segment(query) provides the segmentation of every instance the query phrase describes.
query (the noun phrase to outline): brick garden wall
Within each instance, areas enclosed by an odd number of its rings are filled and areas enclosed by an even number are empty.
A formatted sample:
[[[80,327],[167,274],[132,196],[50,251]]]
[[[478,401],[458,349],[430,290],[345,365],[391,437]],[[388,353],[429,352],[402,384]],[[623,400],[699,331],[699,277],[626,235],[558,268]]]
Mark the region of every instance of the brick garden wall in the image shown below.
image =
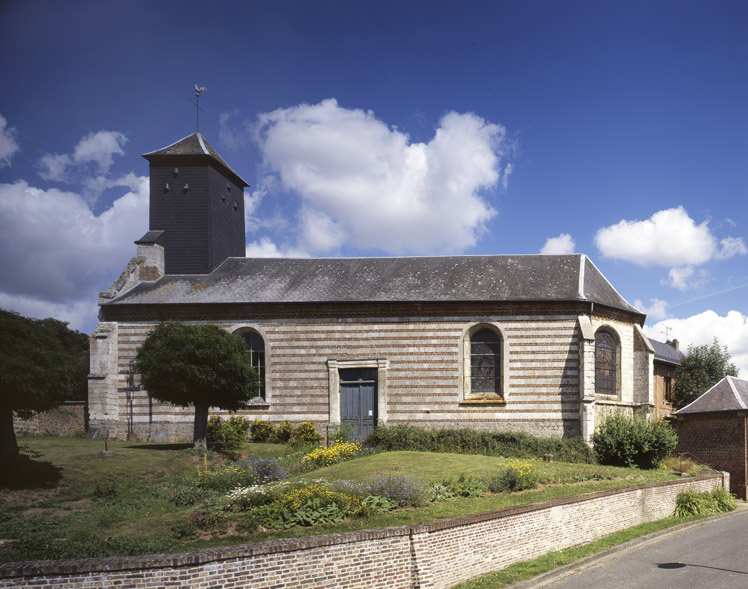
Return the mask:
[[[88,587],[150,588],[172,586],[198,589],[210,587],[237,588],[289,588],[296,587],[369,589],[378,588],[442,589],[476,576],[501,569],[515,562],[536,557],[548,552],[586,543],[611,533],[672,514],[677,494],[685,490],[707,491],[720,486],[730,486],[727,473],[595,493],[426,524],[297,539],[289,539],[183,554],[136,557],[0,564],[0,587],[23,587],[73,589]]]
[[[744,500],[748,498],[746,492],[746,476],[748,472],[748,449],[745,412],[722,412],[724,413],[698,414],[680,416],[674,425],[679,439],[676,451],[683,454],[688,454],[718,470],[729,471],[731,484],[730,491]]]

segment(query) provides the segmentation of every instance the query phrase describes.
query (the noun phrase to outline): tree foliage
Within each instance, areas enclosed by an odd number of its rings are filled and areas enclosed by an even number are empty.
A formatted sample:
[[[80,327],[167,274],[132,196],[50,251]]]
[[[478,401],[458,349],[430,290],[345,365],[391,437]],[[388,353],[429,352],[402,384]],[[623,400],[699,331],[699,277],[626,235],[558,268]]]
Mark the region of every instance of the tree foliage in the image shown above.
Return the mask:
[[[711,345],[689,346],[687,354],[675,371],[674,376],[674,396],[673,403],[676,409],[680,409],[691,403],[726,376],[738,376],[738,372],[734,363],[731,362],[731,357],[726,346],[720,346],[716,336]]]
[[[205,446],[208,411],[211,406],[231,411],[235,411],[245,406],[246,402],[256,394],[258,389],[258,378],[252,367],[248,351],[241,339],[214,325],[191,325],[175,322],[159,324],[149,335],[138,351],[136,358],[136,366],[141,375],[141,383],[153,397],[161,401],[184,407],[191,405],[195,406],[194,442],[196,447]]]
[[[16,313],[0,309],[0,407],[0,461],[11,461],[17,457],[17,444],[13,428],[13,411],[24,417],[30,417],[33,413],[48,410],[66,400],[82,400],[86,398],[89,348],[88,336],[69,329],[66,323],[51,318],[40,320],[26,318]]]

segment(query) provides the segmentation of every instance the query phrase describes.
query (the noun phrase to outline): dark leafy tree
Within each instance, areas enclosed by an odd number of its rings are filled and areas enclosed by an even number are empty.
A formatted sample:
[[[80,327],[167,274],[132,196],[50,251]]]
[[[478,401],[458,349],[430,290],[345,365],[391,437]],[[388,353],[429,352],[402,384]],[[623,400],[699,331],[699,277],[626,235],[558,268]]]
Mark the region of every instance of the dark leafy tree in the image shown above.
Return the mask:
[[[86,398],[88,363],[88,336],[69,329],[66,323],[53,319],[33,320],[5,310],[0,310],[0,463],[7,465],[18,458],[18,448],[13,426],[13,412],[26,419],[35,413],[51,409],[63,401]]]
[[[194,447],[205,447],[208,415],[211,406],[231,411],[235,411],[245,406],[247,401],[257,394],[259,381],[253,368],[244,341],[216,326],[210,325],[191,325],[175,322],[159,324],[149,335],[138,351],[135,363],[141,377],[142,386],[155,398],[161,401],[184,407],[194,405]]]
[[[689,346],[687,354],[675,371],[674,376],[674,395],[673,404],[679,410],[692,402],[726,376],[738,376],[738,372],[734,363],[731,362],[731,357],[726,346],[720,346],[716,336],[711,345]]]

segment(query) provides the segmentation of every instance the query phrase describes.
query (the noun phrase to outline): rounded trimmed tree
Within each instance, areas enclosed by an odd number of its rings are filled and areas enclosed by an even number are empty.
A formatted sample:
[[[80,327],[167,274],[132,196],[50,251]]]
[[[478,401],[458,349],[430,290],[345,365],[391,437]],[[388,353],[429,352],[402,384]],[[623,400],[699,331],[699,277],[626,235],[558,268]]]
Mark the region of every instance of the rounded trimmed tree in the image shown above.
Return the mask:
[[[158,325],[148,336],[137,352],[135,363],[141,377],[141,384],[157,400],[184,407],[194,405],[195,410],[193,439],[195,447],[205,447],[209,407],[216,407],[233,412],[246,406],[247,401],[257,394],[259,381],[244,343],[241,339],[214,325],[193,325],[176,322],[166,322]]]

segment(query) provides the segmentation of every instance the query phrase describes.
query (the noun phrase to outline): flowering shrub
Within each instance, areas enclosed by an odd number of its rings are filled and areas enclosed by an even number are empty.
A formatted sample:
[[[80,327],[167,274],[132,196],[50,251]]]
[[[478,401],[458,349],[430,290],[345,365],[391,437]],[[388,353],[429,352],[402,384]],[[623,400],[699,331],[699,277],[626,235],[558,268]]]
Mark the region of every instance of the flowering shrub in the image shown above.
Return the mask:
[[[281,480],[288,477],[288,473],[282,468],[278,459],[274,458],[260,458],[259,457],[250,459],[242,463],[249,466],[254,474],[255,480],[255,484],[262,484]]]
[[[287,481],[275,481],[277,482],[256,485],[245,487],[238,487],[233,489],[227,493],[226,498],[228,505],[236,508],[240,510],[248,510],[258,506],[276,502],[283,494],[286,491],[289,484]]]
[[[319,484],[313,484],[287,491],[274,502],[257,507],[253,510],[253,514],[261,525],[269,528],[286,529],[296,526],[307,526],[323,523],[339,522],[349,516],[367,515],[370,511],[359,496],[331,490]]]
[[[508,492],[525,490],[538,487],[539,477],[538,473],[529,461],[517,459],[513,459],[504,465],[497,475],[487,477],[487,481],[489,490],[496,493],[501,492]]]
[[[313,423],[310,421],[305,421],[300,424],[293,433],[292,442],[299,445],[309,446],[319,444],[321,437]]]
[[[273,438],[275,434],[275,426],[271,423],[257,419],[249,426],[252,442],[266,442]]]
[[[176,484],[172,496],[172,502],[181,505],[191,505],[208,497],[211,492],[225,493],[232,489],[250,487],[254,485],[276,481],[288,477],[286,471],[281,468],[278,459],[262,458],[253,458],[247,461],[226,463],[214,466],[208,466],[182,478]]]
[[[304,456],[303,461],[313,464],[319,467],[328,467],[336,463],[352,459],[358,456],[361,451],[361,444],[350,442],[346,442],[336,441],[332,447],[328,448],[317,448]]]
[[[361,497],[376,496],[383,497],[399,506],[411,506],[415,507],[424,505],[428,500],[428,490],[423,484],[404,475],[381,475],[360,483],[353,483],[349,481],[340,481],[337,486],[343,492],[356,494]]]
[[[289,420],[285,420],[280,423],[275,433],[275,438],[277,442],[284,443],[288,443],[293,435],[293,427]]]

